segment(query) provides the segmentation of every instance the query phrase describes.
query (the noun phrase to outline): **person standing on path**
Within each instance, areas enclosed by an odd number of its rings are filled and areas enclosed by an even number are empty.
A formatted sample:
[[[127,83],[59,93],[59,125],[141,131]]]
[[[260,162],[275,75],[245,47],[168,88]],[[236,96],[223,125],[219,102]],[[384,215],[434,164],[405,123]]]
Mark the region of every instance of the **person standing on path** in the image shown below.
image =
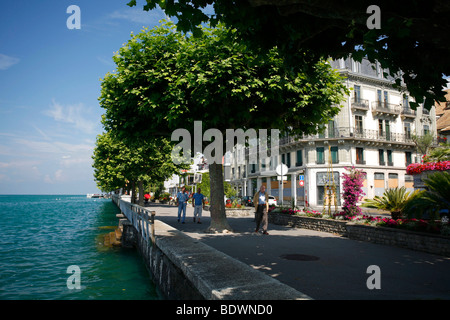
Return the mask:
[[[202,194],[201,193],[201,188],[198,188],[197,191],[192,197],[194,205],[194,222],[196,222],[196,218],[198,214],[198,218],[197,223],[201,224],[200,220],[202,215],[202,210],[204,207],[204,197],[206,197]]]
[[[268,235],[269,233],[267,232],[268,224],[268,195],[266,191],[265,193],[265,186],[261,184],[260,190],[256,192],[253,198],[253,202],[255,207],[256,213],[256,227],[255,232],[256,234],[259,230],[261,224],[262,222],[262,230],[263,234]]]
[[[179,191],[177,195],[178,213],[178,222],[180,222],[181,212],[183,212],[182,222],[184,225],[185,221],[186,209],[188,198],[188,194],[186,193],[186,189],[183,185],[180,192]]]

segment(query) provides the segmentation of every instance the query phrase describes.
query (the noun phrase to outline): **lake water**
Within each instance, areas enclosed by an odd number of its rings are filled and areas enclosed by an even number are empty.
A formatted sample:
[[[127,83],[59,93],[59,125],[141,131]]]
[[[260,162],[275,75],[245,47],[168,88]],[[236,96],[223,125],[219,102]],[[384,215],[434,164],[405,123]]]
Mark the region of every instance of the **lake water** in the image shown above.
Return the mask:
[[[139,300],[143,299],[154,300],[162,298],[153,284],[142,260],[135,249],[109,248],[103,245],[103,236],[112,231],[119,224],[115,214],[120,212],[110,199],[92,199],[85,196],[53,195],[0,195],[0,299],[29,300],[103,300],[108,299]],[[70,265],[80,269],[78,274],[68,273]],[[72,281],[75,276],[79,281],[80,289],[73,288],[77,281]]]

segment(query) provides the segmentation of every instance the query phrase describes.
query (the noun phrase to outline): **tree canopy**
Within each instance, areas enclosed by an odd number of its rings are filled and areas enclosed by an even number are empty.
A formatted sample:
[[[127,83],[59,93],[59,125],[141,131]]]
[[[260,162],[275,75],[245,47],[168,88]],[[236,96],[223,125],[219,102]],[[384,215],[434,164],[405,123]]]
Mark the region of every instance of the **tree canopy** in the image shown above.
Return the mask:
[[[94,150],[93,157],[94,177],[100,190],[106,192],[110,192],[124,187],[128,184],[138,182],[154,183],[164,181],[177,172],[181,168],[185,168],[185,166],[174,164],[170,156],[171,148],[170,144],[164,139],[149,139],[141,142],[130,147],[121,141],[116,139],[109,131],[97,136],[96,146]]]
[[[430,109],[435,100],[445,101],[442,89],[447,83],[443,76],[450,76],[450,61],[448,57],[450,53],[450,23],[448,19],[450,11],[450,2],[443,0],[405,0],[391,1],[383,0],[375,2],[380,9],[379,28],[369,28],[367,22],[372,13],[368,8],[375,3],[367,0],[244,0],[240,1],[218,0],[180,0],[176,1],[146,0],[143,10],[150,10],[159,5],[167,15],[178,18],[177,28],[185,32],[192,31],[195,36],[201,33],[200,23],[209,23],[213,26],[220,22],[237,30],[240,40],[254,47],[269,49],[277,46],[292,66],[305,60],[314,61],[324,57],[340,58],[350,55],[359,62],[365,56],[372,62],[378,61],[388,74],[395,77],[397,86],[405,85],[410,93],[417,101],[410,104],[414,108],[423,101],[426,108]],[[128,1],[129,6],[136,6],[136,0]],[[207,13],[208,6],[215,10],[211,15]]]
[[[132,36],[113,58],[117,65],[116,72],[107,74],[103,80],[100,101],[105,111],[103,122],[105,128],[122,141],[143,141],[157,137],[168,138],[177,129],[184,128],[194,137],[194,121],[201,120],[203,130],[214,128],[224,135],[227,129],[262,129],[275,128],[288,133],[316,133],[320,126],[339,113],[339,104],[349,92],[338,73],[323,59],[313,63],[307,61],[288,68],[275,47],[261,53],[236,40],[236,32],[219,24],[216,28],[202,27],[202,34],[195,38],[176,31],[173,23],[166,23]],[[223,199],[223,183],[222,162],[208,159],[211,188],[211,229],[229,229],[225,215]],[[202,145],[207,145],[207,138]]]
[[[117,66],[115,73],[108,73],[103,80],[100,104],[106,111],[103,121],[105,128],[124,140],[139,141],[154,136],[170,137],[174,129],[183,128],[193,131],[193,122],[200,119],[207,128],[216,128],[225,133],[225,129],[242,128],[276,128],[291,133],[317,133],[320,124],[324,124],[340,112],[339,104],[348,92],[340,77],[324,59],[312,64],[306,62],[286,69],[283,59],[275,48],[263,53],[255,54],[254,50],[237,41],[235,32],[220,26],[216,28],[203,28],[202,37],[190,37],[176,31],[173,23],[168,22],[132,37],[113,58]]]

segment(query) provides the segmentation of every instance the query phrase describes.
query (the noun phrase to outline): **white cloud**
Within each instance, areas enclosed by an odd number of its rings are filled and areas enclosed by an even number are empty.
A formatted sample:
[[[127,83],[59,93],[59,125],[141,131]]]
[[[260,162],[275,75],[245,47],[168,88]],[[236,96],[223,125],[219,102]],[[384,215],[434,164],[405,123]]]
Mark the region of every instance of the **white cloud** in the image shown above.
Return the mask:
[[[160,8],[149,11],[144,11],[142,8],[135,7],[131,8],[125,8],[122,10],[117,10],[110,14],[109,13],[109,18],[114,19],[121,19],[130,21],[136,23],[147,25],[152,25],[157,24],[159,20],[165,19],[166,17],[164,13]]]
[[[0,54],[0,70],[5,70],[18,63],[21,60],[18,58],[9,56],[2,54]]]
[[[44,114],[53,118],[55,121],[73,124],[75,127],[83,132],[90,134],[94,133],[97,126],[100,122],[100,117],[97,122],[86,118],[86,116],[90,114],[91,110],[87,108],[81,103],[73,105],[63,105],[53,100],[50,109],[44,111]]]
[[[6,169],[17,168],[21,168],[21,169],[29,167],[33,168],[37,168],[34,166],[40,163],[38,161],[30,160],[14,160],[16,161],[4,162],[0,162],[0,169]]]

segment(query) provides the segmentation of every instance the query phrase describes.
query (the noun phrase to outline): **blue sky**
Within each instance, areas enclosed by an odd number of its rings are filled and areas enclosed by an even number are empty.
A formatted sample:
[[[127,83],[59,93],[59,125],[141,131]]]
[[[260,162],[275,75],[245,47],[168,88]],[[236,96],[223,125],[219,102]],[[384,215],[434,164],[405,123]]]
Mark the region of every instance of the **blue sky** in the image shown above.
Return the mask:
[[[166,16],[160,9],[146,12],[141,9],[146,1],[138,1],[138,7],[129,8],[126,4],[128,0],[65,1],[61,0],[31,1],[1,1],[0,8],[0,194],[82,194],[99,192],[94,181],[91,157],[96,137],[103,130],[100,121],[103,110],[99,105],[100,79],[115,68],[111,57],[130,37],[131,32],[138,33],[145,26],[151,28]],[[77,5],[81,12],[81,29],[68,29],[65,22],[72,15],[66,12],[69,5]]]

